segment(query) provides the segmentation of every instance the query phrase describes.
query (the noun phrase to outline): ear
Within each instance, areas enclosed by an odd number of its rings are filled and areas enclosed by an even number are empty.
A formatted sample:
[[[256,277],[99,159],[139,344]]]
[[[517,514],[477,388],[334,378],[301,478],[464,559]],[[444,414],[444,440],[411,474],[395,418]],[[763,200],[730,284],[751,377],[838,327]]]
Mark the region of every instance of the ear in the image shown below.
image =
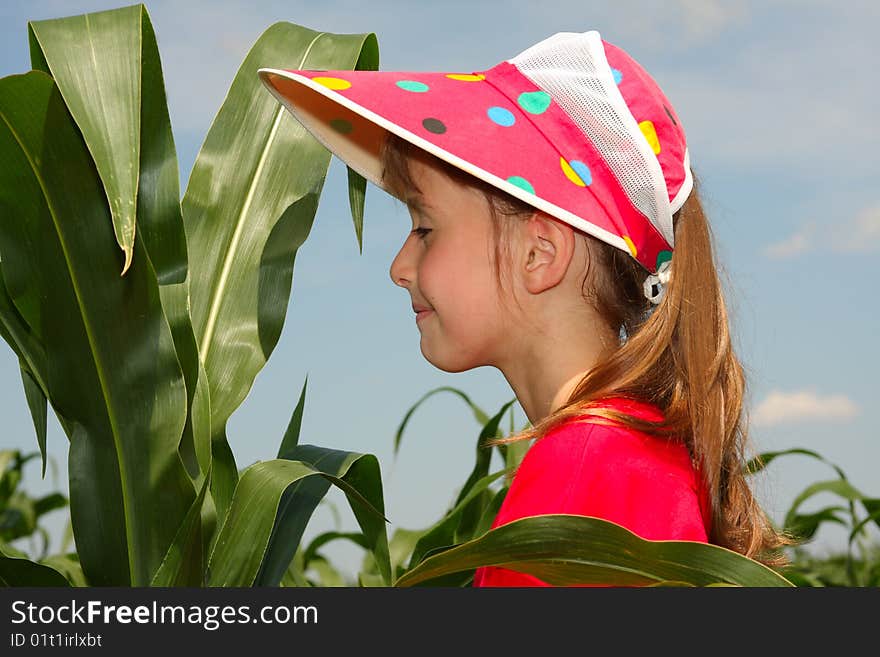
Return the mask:
[[[526,288],[531,294],[538,294],[557,285],[564,279],[575,250],[575,237],[573,228],[541,211],[537,211],[525,222],[518,225],[521,229],[520,240],[521,247],[517,256],[518,270]]]

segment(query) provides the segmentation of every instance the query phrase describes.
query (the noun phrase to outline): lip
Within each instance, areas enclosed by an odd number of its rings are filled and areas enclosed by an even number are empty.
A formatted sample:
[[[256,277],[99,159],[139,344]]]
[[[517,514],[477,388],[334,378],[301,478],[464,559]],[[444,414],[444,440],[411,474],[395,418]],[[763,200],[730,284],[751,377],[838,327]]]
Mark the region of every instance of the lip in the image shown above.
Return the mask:
[[[415,316],[416,323],[417,323],[422,319],[433,312],[433,310],[429,309],[424,309],[416,312],[416,318]]]

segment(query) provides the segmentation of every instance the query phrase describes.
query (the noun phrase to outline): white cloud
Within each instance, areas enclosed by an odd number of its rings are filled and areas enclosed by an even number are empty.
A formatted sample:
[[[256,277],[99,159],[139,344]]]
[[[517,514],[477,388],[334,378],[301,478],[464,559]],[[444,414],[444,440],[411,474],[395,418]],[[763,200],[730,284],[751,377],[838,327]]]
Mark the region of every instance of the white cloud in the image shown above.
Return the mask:
[[[813,223],[809,223],[787,238],[781,241],[767,246],[764,251],[765,255],[774,259],[782,259],[791,257],[802,254],[811,250],[814,245],[813,238],[815,225]]]
[[[844,226],[840,231],[835,233],[835,239],[834,246],[835,250],[843,252],[863,252],[877,250],[880,246],[880,204],[866,208],[860,212],[850,226]]]
[[[865,253],[880,249],[880,203],[863,209],[852,220],[827,227],[829,247],[834,251],[842,253]],[[772,259],[783,259],[802,255],[816,249],[821,238],[817,224],[811,220],[788,237],[764,247],[764,255]]]
[[[807,390],[788,392],[774,390],[759,404],[751,416],[751,421],[757,426],[767,426],[811,421],[834,420],[845,420],[854,417],[859,411],[857,405],[845,395],[837,395],[821,396],[812,390]]]

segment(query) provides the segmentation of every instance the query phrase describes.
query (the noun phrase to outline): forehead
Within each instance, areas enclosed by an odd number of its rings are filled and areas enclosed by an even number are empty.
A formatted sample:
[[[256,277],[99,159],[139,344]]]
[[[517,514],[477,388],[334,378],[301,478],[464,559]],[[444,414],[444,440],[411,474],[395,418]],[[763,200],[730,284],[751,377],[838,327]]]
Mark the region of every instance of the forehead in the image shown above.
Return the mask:
[[[405,190],[402,199],[410,208],[417,210],[442,210],[450,206],[459,208],[463,205],[471,206],[481,200],[485,201],[484,196],[475,188],[464,181],[464,174],[460,177],[452,177],[444,170],[432,164],[427,164],[415,157],[409,160],[409,172],[413,185]]]

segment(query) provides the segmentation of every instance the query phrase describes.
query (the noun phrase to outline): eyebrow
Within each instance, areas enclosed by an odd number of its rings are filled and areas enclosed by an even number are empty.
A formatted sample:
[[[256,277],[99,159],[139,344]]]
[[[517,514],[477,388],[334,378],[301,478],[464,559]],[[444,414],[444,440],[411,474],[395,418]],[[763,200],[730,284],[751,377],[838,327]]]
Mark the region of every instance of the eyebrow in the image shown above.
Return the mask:
[[[414,208],[418,210],[433,209],[431,205],[425,202],[423,196],[414,194],[407,197],[404,201],[405,204]]]

